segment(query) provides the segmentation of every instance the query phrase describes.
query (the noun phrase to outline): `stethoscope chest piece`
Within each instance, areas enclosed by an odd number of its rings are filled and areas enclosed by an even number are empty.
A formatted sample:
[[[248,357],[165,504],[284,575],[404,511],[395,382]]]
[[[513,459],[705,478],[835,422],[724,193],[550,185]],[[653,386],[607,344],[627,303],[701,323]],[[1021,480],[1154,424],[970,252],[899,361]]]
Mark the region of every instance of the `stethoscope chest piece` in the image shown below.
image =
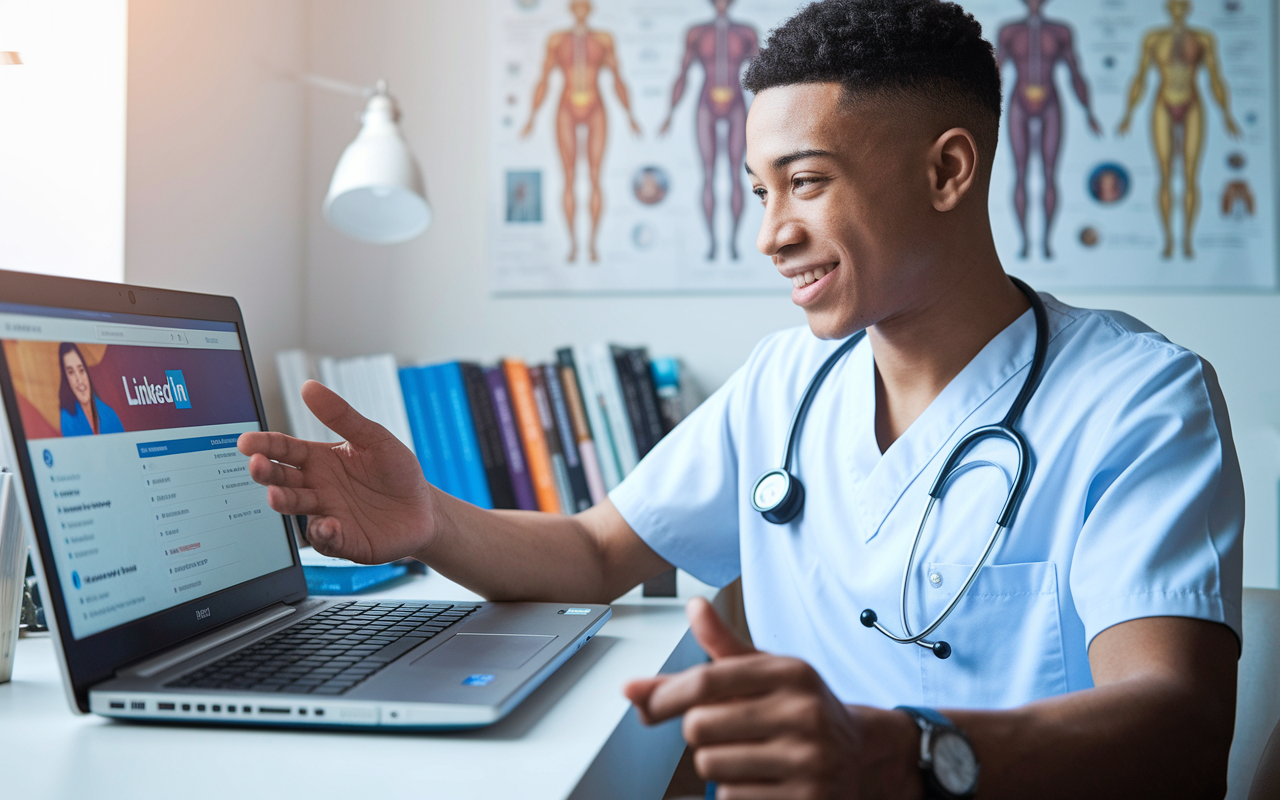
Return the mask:
[[[761,514],[766,521],[776,524],[785,524],[794,519],[803,507],[804,497],[804,489],[802,483],[785,469],[779,468],[764,473],[756,482],[751,495],[752,507]]]

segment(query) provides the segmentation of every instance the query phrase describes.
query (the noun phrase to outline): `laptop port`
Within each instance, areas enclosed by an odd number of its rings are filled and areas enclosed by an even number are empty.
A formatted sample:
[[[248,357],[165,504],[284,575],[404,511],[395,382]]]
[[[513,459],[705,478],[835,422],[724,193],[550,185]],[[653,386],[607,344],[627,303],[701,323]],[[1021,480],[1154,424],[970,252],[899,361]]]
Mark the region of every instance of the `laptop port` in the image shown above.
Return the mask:
[[[212,711],[215,712],[221,712],[221,705],[219,704],[214,704],[212,707]]]
[[[206,705],[204,704],[199,704],[195,707],[198,712],[204,712],[206,709]]]
[[[236,713],[238,707],[233,704],[232,705],[228,705],[227,710],[228,713]]]
[[[258,713],[275,714],[282,714],[286,715],[291,713],[291,708],[285,707],[266,707],[258,706]]]
[[[158,710],[167,711],[174,711],[176,708],[176,704],[169,702],[159,702],[158,705]]]
[[[121,709],[121,710],[125,708],[125,703],[122,701],[110,701],[110,709]]]
[[[182,705],[182,711],[187,712],[191,711],[191,706],[189,703],[185,703],[183,704]]]
[[[317,716],[323,716],[325,712],[323,708],[318,708],[314,710],[314,715]]]
[[[132,710],[145,710],[146,706],[145,701],[131,701],[130,706]]]

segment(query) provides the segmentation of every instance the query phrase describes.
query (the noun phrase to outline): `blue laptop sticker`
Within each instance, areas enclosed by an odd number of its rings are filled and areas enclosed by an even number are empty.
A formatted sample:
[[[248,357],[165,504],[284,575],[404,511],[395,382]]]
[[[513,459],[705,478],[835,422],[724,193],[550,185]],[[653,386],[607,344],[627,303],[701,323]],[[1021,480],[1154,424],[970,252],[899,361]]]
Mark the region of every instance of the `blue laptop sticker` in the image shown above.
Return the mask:
[[[587,615],[591,612],[589,608],[567,608],[564,613],[567,615]]]
[[[495,675],[491,674],[474,674],[469,676],[462,681],[462,685],[467,686],[486,686],[495,679]]]

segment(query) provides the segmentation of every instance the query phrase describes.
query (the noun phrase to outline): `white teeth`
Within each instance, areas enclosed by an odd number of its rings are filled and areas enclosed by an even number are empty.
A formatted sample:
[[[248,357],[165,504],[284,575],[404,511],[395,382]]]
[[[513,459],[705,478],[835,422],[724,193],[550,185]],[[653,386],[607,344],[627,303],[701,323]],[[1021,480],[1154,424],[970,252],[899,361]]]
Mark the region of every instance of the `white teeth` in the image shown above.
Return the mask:
[[[799,288],[809,285],[819,280],[834,269],[834,267],[823,266],[793,277],[792,282],[794,287]]]

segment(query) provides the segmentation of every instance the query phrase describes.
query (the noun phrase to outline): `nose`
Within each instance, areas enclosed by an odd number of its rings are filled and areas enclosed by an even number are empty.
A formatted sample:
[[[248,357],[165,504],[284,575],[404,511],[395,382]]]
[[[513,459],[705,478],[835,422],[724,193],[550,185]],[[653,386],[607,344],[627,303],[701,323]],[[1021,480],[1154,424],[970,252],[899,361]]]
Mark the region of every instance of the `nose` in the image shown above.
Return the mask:
[[[803,240],[803,227],[794,220],[787,217],[784,205],[780,203],[766,205],[765,213],[757,240],[758,251],[767,256],[774,257],[785,247],[796,244]]]

